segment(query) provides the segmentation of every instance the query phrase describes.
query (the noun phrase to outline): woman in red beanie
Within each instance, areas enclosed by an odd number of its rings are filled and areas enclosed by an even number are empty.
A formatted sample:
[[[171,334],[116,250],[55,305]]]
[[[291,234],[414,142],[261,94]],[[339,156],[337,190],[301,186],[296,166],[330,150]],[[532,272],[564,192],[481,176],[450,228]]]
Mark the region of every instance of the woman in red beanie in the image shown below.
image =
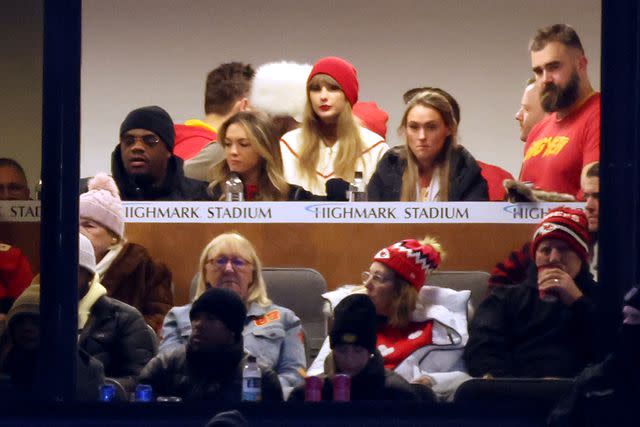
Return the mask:
[[[417,94],[408,102],[399,131],[405,138],[405,145],[395,147],[387,152],[378,164],[367,188],[369,200],[376,201],[479,201],[488,200],[488,186],[475,159],[465,148],[457,144],[457,122],[451,105],[443,95],[430,89]]]
[[[340,178],[349,182],[353,181],[356,170],[362,172],[365,183],[369,181],[378,161],[389,148],[382,137],[358,125],[353,117],[352,107],[358,100],[358,82],[356,69],[345,60],[337,57],[328,57],[319,60],[314,66],[309,76],[307,84],[307,101],[301,128],[289,132],[280,139],[285,178],[289,183],[299,185],[315,194],[326,195],[325,182],[332,178]]]
[[[435,239],[427,237],[422,240],[409,239],[401,241],[380,250],[375,254],[369,269],[362,273],[363,287],[346,286],[323,295],[334,307],[349,294],[356,292],[366,292],[375,307],[378,321],[376,332],[376,348],[383,357],[385,368],[392,370],[408,381],[429,386],[440,399],[450,399],[458,384],[470,377],[465,373],[462,357],[464,347],[468,339],[467,326],[467,309],[471,291],[457,291],[441,287],[425,285],[430,272],[439,266],[443,250]],[[326,358],[329,352],[327,341],[308,371],[308,375],[318,375],[324,371]]]

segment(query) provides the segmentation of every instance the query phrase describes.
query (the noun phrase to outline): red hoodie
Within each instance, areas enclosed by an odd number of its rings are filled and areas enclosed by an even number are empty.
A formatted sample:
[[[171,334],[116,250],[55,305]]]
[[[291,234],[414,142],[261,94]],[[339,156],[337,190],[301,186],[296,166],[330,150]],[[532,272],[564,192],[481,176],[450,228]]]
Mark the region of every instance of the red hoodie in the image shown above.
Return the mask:
[[[212,127],[199,120],[193,119],[187,121],[183,124],[178,124],[174,125],[175,131],[175,142],[173,154],[185,160],[187,160],[199,153],[202,148],[217,139],[217,133]]]

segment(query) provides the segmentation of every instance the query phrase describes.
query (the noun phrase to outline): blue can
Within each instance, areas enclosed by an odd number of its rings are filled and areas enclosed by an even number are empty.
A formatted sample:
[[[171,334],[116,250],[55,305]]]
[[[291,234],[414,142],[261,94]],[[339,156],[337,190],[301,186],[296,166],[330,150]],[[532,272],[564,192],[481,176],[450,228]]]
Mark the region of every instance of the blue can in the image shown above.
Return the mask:
[[[99,387],[99,401],[104,402],[111,402],[115,400],[116,393],[116,389],[114,385],[112,384],[104,384]]]
[[[152,387],[149,385],[144,384],[140,384],[136,387],[134,396],[136,402],[150,402],[153,400],[153,396]]]

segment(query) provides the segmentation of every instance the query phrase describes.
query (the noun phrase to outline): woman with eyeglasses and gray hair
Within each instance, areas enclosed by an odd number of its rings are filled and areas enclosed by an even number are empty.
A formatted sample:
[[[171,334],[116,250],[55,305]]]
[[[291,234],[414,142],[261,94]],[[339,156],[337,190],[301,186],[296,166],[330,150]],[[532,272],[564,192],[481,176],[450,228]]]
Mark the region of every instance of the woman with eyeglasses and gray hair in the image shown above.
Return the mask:
[[[201,254],[199,264],[199,279],[194,300],[210,288],[227,288],[237,293],[246,305],[247,313],[243,333],[245,351],[256,357],[259,363],[272,369],[277,373],[285,396],[294,387],[302,383],[302,377],[306,365],[305,352],[302,340],[302,331],[300,319],[289,309],[273,304],[268,297],[264,280],[262,276],[262,265],[252,244],[243,236],[235,232],[229,232],[217,236],[206,245]],[[189,314],[191,304],[170,309],[165,319],[162,329],[162,341],[160,345],[160,352],[168,351],[186,344],[191,332]]]
[[[427,237],[423,240],[407,239],[377,251],[368,269],[362,273],[362,286],[346,286],[323,295],[334,308],[341,300],[352,293],[366,293],[374,304],[377,316],[376,349],[383,357],[385,368],[392,370],[410,382],[427,386],[441,399],[450,399],[458,384],[470,377],[465,372],[461,355],[468,339],[467,324],[467,310],[471,291],[459,291],[425,284],[430,273],[438,267],[444,254],[440,244],[433,238]],[[329,344],[326,340],[320,353],[309,369],[308,375],[318,375],[324,372],[326,359],[329,353]]]

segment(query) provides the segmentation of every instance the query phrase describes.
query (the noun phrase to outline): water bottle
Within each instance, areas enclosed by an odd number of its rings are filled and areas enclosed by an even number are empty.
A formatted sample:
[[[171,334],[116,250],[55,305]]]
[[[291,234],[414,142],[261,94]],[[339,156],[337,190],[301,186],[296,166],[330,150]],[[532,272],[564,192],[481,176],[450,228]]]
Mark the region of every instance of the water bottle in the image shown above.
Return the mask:
[[[239,176],[235,173],[231,173],[228,177],[224,184],[226,197],[226,201],[231,202],[237,202],[245,200],[243,194],[244,190],[244,186]]]
[[[360,171],[356,171],[353,182],[349,185],[349,202],[358,202],[367,201],[366,186],[363,177],[363,173]]]
[[[39,180],[38,184],[35,187],[35,194],[36,200],[41,200],[42,182],[42,180]]]
[[[249,355],[247,361],[243,369],[242,390],[242,401],[257,402],[261,400],[261,372],[256,360],[255,356]]]

